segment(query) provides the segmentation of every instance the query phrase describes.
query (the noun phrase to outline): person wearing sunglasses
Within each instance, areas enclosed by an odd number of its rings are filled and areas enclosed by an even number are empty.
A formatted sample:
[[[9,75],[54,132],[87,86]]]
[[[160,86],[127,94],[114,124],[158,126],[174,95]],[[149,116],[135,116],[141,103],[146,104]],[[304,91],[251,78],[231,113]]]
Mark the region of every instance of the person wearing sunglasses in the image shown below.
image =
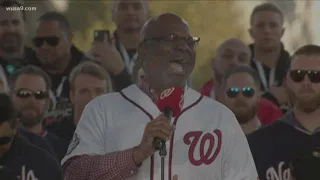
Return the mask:
[[[212,69],[214,74],[213,78],[206,83],[199,92],[204,95],[222,102],[224,94],[224,90],[221,86],[223,77],[226,72],[235,67],[240,66],[250,66],[250,61],[251,53],[249,48],[242,40],[234,38],[230,38],[225,41],[219,45],[216,51],[216,55],[212,61]],[[261,124],[266,125],[271,123],[278,118],[282,116],[282,112],[280,108],[276,106],[273,102],[265,98],[261,98],[259,102],[258,112],[258,116],[261,122]]]
[[[320,46],[314,45],[305,45],[297,50],[292,57],[288,72],[286,73],[285,86],[292,100],[293,108],[289,111],[281,118],[272,125],[268,127],[257,130],[248,136],[248,140],[253,154],[259,175],[261,180],[274,179],[290,179],[291,174],[290,163],[294,155],[302,151],[307,147],[320,147],[320,69]],[[303,172],[305,169],[296,169],[297,172]],[[318,171],[318,167],[312,167],[314,171]],[[297,164],[296,168],[301,168],[303,167]]]
[[[35,37],[32,38],[32,43],[35,50],[35,55],[32,62],[30,64],[37,66],[44,70],[50,77],[52,84],[51,88],[55,104],[53,104],[53,108],[48,111],[46,118],[53,122],[59,119],[72,116],[72,104],[69,97],[69,88],[68,77],[72,69],[81,62],[87,60],[83,52],[82,52],[72,44],[72,34],[69,22],[65,16],[57,12],[51,11],[53,12],[47,12],[40,16],[36,24],[36,32]]]
[[[258,110],[258,106],[260,99],[261,95],[260,88],[260,82],[258,74],[254,70],[249,67],[245,66],[240,66],[232,69],[226,72],[223,78],[222,86],[224,91],[224,97],[223,102],[226,106],[232,110],[235,115],[245,134],[249,134],[258,129],[261,124],[259,119],[257,115]]]
[[[53,134],[46,131],[42,124],[46,113],[47,113],[50,100],[49,96],[49,92],[51,84],[50,78],[44,71],[37,67],[33,66],[27,66],[16,71],[9,77],[9,81],[11,85],[11,95],[14,103],[18,111],[21,126],[24,131],[30,132],[34,134],[39,135],[49,142],[49,143],[54,150],[59,159],[62,159],[66,151],[68,146],[67,142],[59,138]],[[21,132],[27,137],[29,137],[28,134]]]
[[[18,113],[9,95],[0,93],[0,176],[1,180],[14,179],[15,176],[18,179],[31,179],[62,180],[62,173],[61,168],[58,162],[52,155],[40,148],[29,143],[27,139],[21,136],[18,132],[19,121],[18,117]]]

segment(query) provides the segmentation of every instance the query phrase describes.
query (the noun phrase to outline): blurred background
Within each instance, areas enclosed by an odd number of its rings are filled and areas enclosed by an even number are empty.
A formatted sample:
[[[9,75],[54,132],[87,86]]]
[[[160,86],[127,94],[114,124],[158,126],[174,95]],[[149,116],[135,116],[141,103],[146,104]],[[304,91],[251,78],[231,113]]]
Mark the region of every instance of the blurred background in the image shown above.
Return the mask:
[[[227,38],[236,37],[243,39],[247,43],[251,42],[248,32],[250,14],[254,6],[266,2],[275,2],[283,11],[286,18],[285,23],[286,32],[283,38],[283,42],[287,50],[291,53],[300,46],[310,43],[320,44],[320,37],[318,32],[320,32],[320,0],[269,0],[265,1],[253,0],[238,0],[234,1],[230,0],[184,0],[150,0],[150,6],[152,11],[152,15],[164,12],[174,12],[185,18],[188,22],[191,28],[193,36],[199,36],[201,39],[197,52],[197,62],[192,76],[194,86],[197,89],[212,76],[210,65],[211,58],[214,56],[217,45]],[[33,37],[35,25],[33,25],[38,17],[45,12],[51,10],[55,10],[66,15],[70,22],[74,33],[74,37],[73,41],[76,46],[84,51],[90,48],[93,37],[93,31],[96,29],[109,29],[113,31],[115,27],[111,19],[111,0],[105,0],[101,1],[93,0],[45,0],[39,1],[25,0],[25,6],[36,7],[36,11],[29,11],[27,15],[29,37]]]

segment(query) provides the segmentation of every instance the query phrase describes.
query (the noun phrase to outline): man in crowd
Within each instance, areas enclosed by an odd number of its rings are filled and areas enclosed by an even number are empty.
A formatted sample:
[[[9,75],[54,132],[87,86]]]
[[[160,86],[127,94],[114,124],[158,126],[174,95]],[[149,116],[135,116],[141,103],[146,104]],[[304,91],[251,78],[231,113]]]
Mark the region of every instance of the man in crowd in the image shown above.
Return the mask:
[[[111,80],[108,74],[104,68],[98,64],[91,61],[86,61],[81,63],[74,68],[70,74],[69,78],[70,90],[70,98],[74,108],[73,112],[73,116],[65,120],[56,122],[47,127],[47,130],[55,134],[61,138],[69,142],[71,141],[73,135],[82,113],[86,105],[93,99],[98,96],[103,94],[112,92],[112,85]]]
[[[238,39],[232,38],[225,41],[218,47],[216,51],[216,55],[213,59],[212,62],[213,78],[206,83],[201,90],[202,94],[210,97],[219,101],[219,102],[223,102],[223,100],[225,91],[221,88],[222,84],[222,79],[226,71],[238,66],[250,66],[250,60],[251,54],[250,50],[244,42]],[[278,118],[282,116],[281,110],[275,105],[271,102],[263,98],[259,102],[258,112],[258,116],[262,124],[269,124]]]
[[[261,94],[260,87],[260,80],[258,75],[256,71],[247,66],[240,66],[232,69],[226,72],[225,76],[223,78],[222,85],[224,92],[224,99],[223,103],[232,110],[235,115],[245,134],[249,134],[258,129],[261,124],[259,119],[257,115],[258,110],[258,106],[260,99]]]
[[[165,161],[165,176],[170,179],[176,175],[181,179],[248,179],[252,180],[257,178],[255,167],[244,135],[233,114],[225,107],[209,98],[204,98],[198,93],[186,86],[188,78],[194,67],[196,46],[200,39],[191,36],[187,22],[177,15],[170,13],[164,13],[149,20],[143,28],[138,53],[145,73],[144,82],[139,86],[133,85],[123,90],[119,93],[113,93],[96,98],[87,105],[79,122],[66,156],[62,161],[65,173],[64,178],[70,180],[75,179],[79,180],[86,179],[127,179],[131,178],[144,180],[149,179],[160,179],[160,156],[155,151],[153,144],[153,138],[158,137],[164,140],[170,140],[170,148],[167,146],[168,156]],[[157,99],[164,90],[172,87],[184,89],[183,95],[184,99],[179,104],[183,106],[181,114],[175,114],[176,119],[173,123],[174,131],[167,117],[163,116],[157,106]],[[202,134],[214,141],[215,153],[204,163],[194,158],[203,156],[202,151],[195,150],[195,141],[191,144],[190,139],[200,138]],[[198,147],[206,153],[214,149]],[[191,145],[190,149],[185,147]]]
[[[49,102],[49,91],[51,87],[51,83],[50,78],[43,70],[34,66],[27,66],[17,70],[10,76],[9,81],[12,91],[12,95],[13,101],[17,109],[21,125],[24,130],[41,136],[48,141],[54,150],[60,160],[64,156],[67,149],[68,144],[56,136],[48,132],[43,128],[42,123],[45,114],[48,110]],[[22,133],[26,136],[28,134]]]
[[[61,168],[58,162],[47,152],[35,146],[30,144],[25,138],[17,134],[17,130],[19,125],[19,122],[15,108],[15,107],[9,96],[1,93],[0,96],[0,164],[0,179],[6,180],[11,179],[32,179],[63,180]]]
[[[26,35],[26,30],[25,26],[26,16],[25,11],[10,11],[6,10],[6,7],[16,6],[17,7],[21,7],[22,5],[20,1],[12,0],[0,0],[0,63],[5,72],[7,76],[11,74],[14,70],[19,68],[28,63],[28,59],[33,55],[34,51],[30,48],[26,47],[24,42]]]
[[[79,63],[85,59],[85,55],[72,45],[72,36],[70,26],[68,21],[65,16],[59,13],[55,12],[47,12],[41,16],[38,20],[37,24],[36,35],[32,40],[35,48],[36,54],[36,58],[32,59],[34,60],[33,64],[39,66],[49,74],[52,82],[53,102],[53,110],[49,112],[48,116],[48,120],[49,120],[67,117],[72,115],[72,106],[70,102],[69,95],[69,91],[68,76],[73,68]],[[45,125],[47,124],[45,119]]]
[[[260,77],[262,90],[266,92],[269,91],[268,93],[263,96],[273,101],[273,102],[280,107],[288,103],[288,97],[284,87],[282,86],[288,66],[290,59],[289,54],[284,48],[283,44],[281,43],[281,39],[284,33],[284,27],[283,29],[284,20],[284,16],[282,11],[275,4],[271,3],[265,3],[255,7],[252,12],[250,20],[250,24],[251,26],[249,32],[254,42],[249,46],[252,52],[251,62],[251,66],[256,69]]]
[[[255,161],[259,175],[261,180],[274,179],[291,179],[290,163],[293,159],[297,159],[301,151],[313,149],[315,153],[320,146],[320,135],[319,131],[320,123],[319,117],[320,113],[320,72],[320,46],[312,45],[307,45],[298,49],[293,55],[289,69],[287,73],[285,85],[286,85],[290,96],[293,96],[294,102],[294,108],[286,114],[276,123],[268,127],[258,130],[250,135],[249,135],[248,139]],[[303,167],[314,172],[318,171],[317,169],[311,166]],[[320,177],[316,177],[313,179],[319,179]],[[310,179],[308,178],[300,178],[303,179]],[[314,155],[317,156],[316,152]]]
[[[131,81],[127,82],[129,80],[131,80],[130,76],[132,73],[133,67],[137,59],[137,49],[139,42],[141,28],[149,17],[149,9],[148,0],[135,0],[131,1],[119,0],[113,0],[112,15],[112,19],[116,26],[116,30],[113,34],[113,38],[111,43],[107,41],[105,42],[94,42],[93,47],[91,51],[95,57],[93,59],[99,62],[106,67],[112,78],[118,73],[121,72],[128,74],[127,78],[124,77],[123,80],[114,81],[114,85],[115,91],[119,91],[131,84]],[[121,83],[124,85],[117,85]],[[123,81],[126,80],[127,84]],[[116,61],[117,63],[113,63]]]

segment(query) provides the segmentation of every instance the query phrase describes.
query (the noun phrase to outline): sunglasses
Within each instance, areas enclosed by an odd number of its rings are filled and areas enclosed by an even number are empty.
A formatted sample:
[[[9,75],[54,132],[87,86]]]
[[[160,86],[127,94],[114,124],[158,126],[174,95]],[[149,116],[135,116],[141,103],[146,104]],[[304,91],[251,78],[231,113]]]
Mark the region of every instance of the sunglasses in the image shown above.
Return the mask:
[[[46,37],[36,37],[32,39],[32,41],[34,45],[34,46],[38,48],[43,46],[43,45],[45,41],[48,45],[53,46],[57,46],[59,42],[59,38],[55,36],[50,36]]]
[[[20,89],[16,91],[16,96],[20,98],[28,98],[33,96],[34,98],[38,100],[47,99],[49,97],[49,93],[44,91],[39,91],[33,92],[27,89]]]
[[[303,81],[306,75],[308,76],[309,80],[313,83],[320,83],[320,71],[316,70],[291,70],[290,72],[290,76],[293,81],[297,83],[299,83]]]
[[[1,137],[0,140],[0,145],[5,145],[11,142],[13,138],[13,136],[4,136],[6,137]]]
[[[229,88],[226,93],[229,98],[233,98],[237,97],[240,92],[242,92],[243,96],[247,97],[248,98],[254,97],[253,96],[255,92],[253,88],[249,87],[237,88],[239,87],[231,87],[233,88]]]

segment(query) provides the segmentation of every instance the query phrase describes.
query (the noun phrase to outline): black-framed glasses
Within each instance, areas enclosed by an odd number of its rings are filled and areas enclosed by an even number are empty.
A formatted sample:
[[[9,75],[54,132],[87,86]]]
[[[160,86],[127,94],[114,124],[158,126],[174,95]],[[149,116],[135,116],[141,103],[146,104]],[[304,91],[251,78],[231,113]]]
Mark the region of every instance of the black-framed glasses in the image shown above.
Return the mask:
[[[299,83],[303,81],[306,75],[308,76],[309,80],[313,83],[320,83],[320,71],[318,70],[291,70],[290,73],[290,77],[294,82]]]
[[[242,95],[248,98],[250,98],[254,96],[255,92],[253,88],[249,87],[237,88],[239,87],[231,87],[233,88],[229,88],[226,93],[229,98],[233,98],[237,97],[239,93],[240,93],[244,94]]]
[[[49,97],[49,93],[45,91],[40,91],[40,90],[33,92],[32,91],[28,89],[22,88],[17,90],[15,95],[20,98],[28,98],[33,96],[34,98],[38,100],[47,99]]]
[[[156,37],[144,39],[143,42],[152,41],[159,41],[157,42],[163,41],[172,42],[185,41],[188,45],[193,46],[197,46],[200,41],[200,37],[187,36],[181,37],[183,36],[179,36],[175,34],[168,34],[170,35]]]
[[[42,47],[45,42],[49,45],[52,46],[57,46],[59,42],[59,37],[55,36],[49,36],[47,37],[36,37],[32,39],[32,41],[35,47],[40,48],[38,47]]]

